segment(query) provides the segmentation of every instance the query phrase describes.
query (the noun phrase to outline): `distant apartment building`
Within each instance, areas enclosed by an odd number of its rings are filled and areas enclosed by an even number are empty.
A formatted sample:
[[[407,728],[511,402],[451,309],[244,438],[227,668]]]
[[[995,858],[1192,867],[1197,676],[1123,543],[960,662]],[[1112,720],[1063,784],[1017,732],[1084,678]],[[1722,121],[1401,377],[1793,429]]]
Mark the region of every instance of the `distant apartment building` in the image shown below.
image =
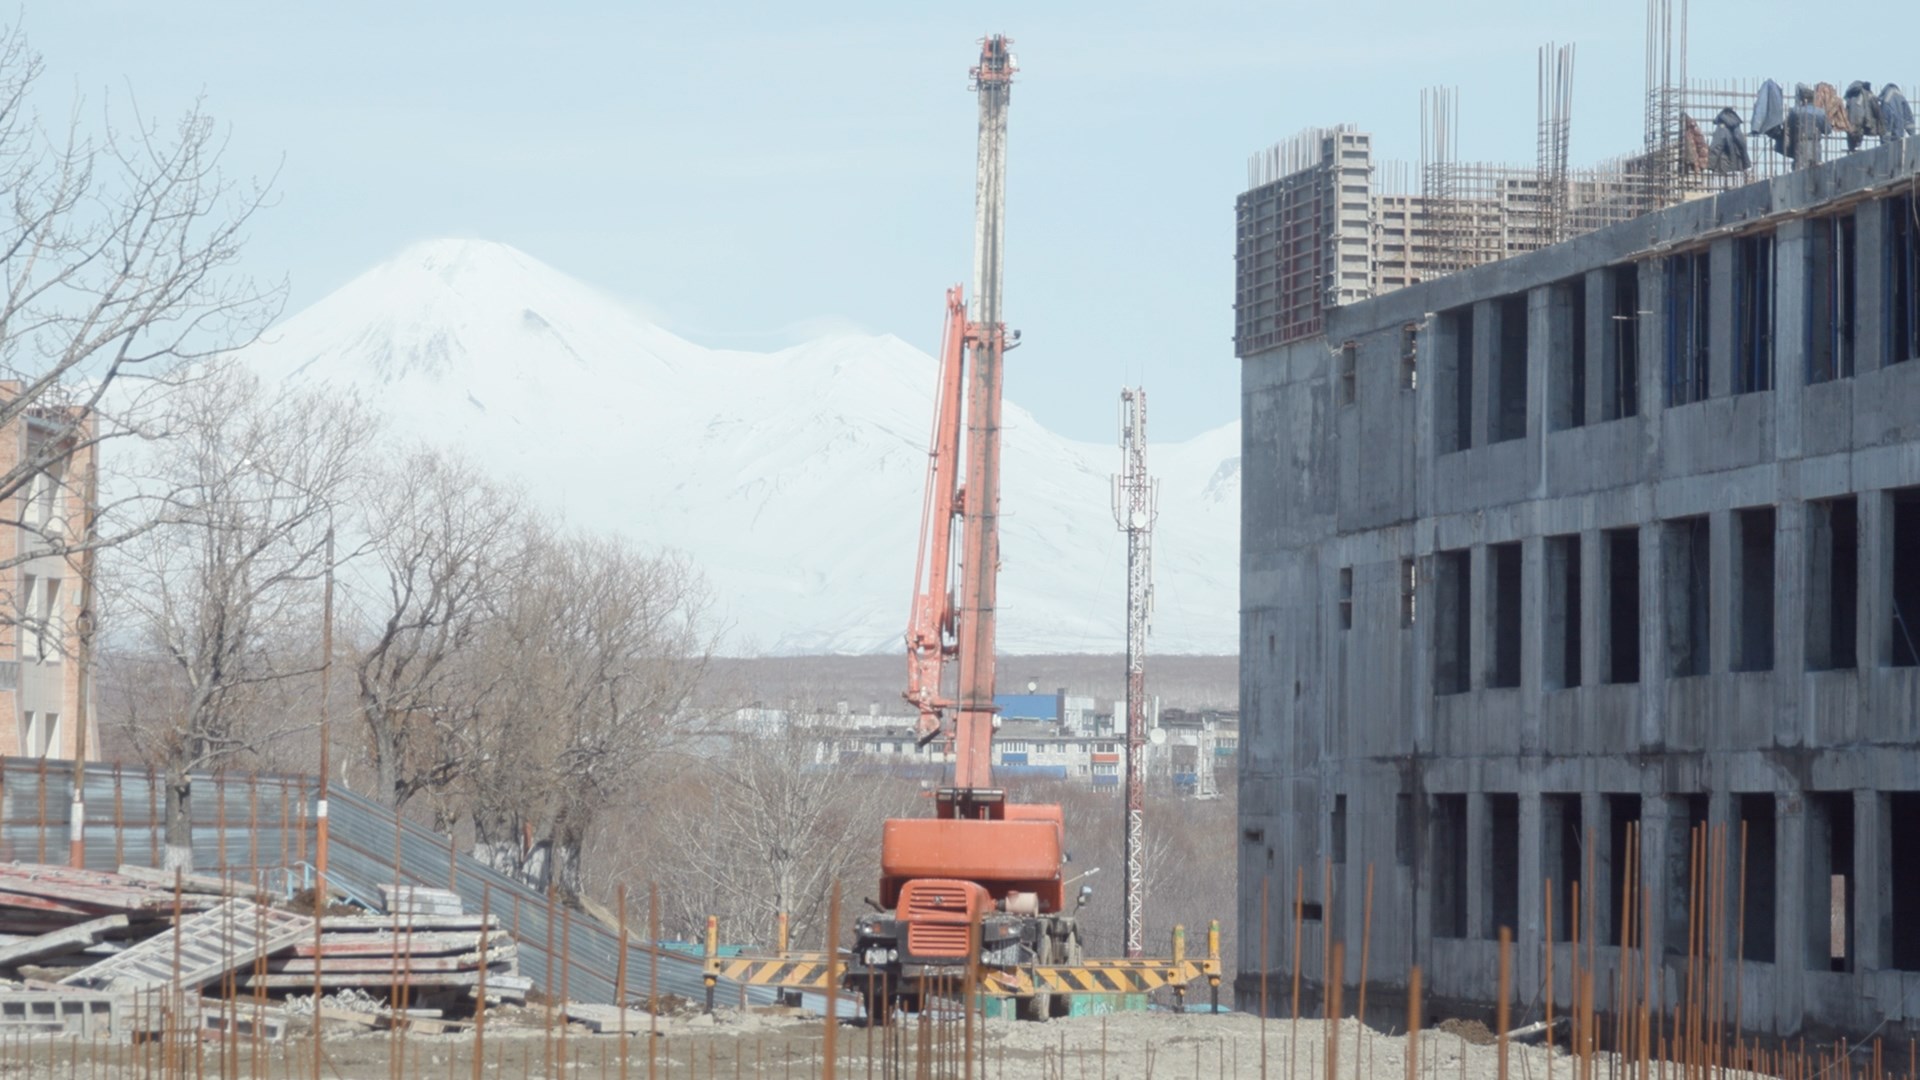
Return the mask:
[[[84,698],[86,683],[80,637],[85,559],[68,550],[87,534],[92,510],[91,482],[96,456],[95,446],[62,447],[60,443],[87,443],[93,426],[87,421],[77,431],[70,415],[31,412],[0,430],[0,476],[12,472],[18,464],[51,455],[51,464],[35,473],[0,515],[0,565],[10,566],[10,617],[0,621],[0,716],[12,719],[0,725],[0,755],[72,759],[78,746],[79,724],[93,724]],[[0,399],[19,394],[19,383],[0,381]],[[97,731],[88,728],[88,757],[99,757]]]
[[[1114,710],[1096,711],[1095,699],[1060,693],[1053,695],[1005,695],[998,699],[1003,715],[992,744],[992,758],[997,782],[1048,780],[1076,783],[1103,791],[1120,792],[1126,771],[1127,749],[1124,733],[1115,730]],[[815,760],[821,764],[873,769],[938,782],[953,760],[940,739],[921,745],[914,735],[914,716],[884,713],[875,703],[863,713],[844,708],[825,713],[797,713],[760,709],[742,711],[738,723],[763,731],[789,724],[805,729],[816,741]],[[1220,794],[1220,771],[1231,769],[1238,746],[1238,717],[1230,712],[1190,712],[1155,708],[1148,713],[1157,736],[1147,744],[1144,760],[1150,785],[1175,794],[1207,798]]]

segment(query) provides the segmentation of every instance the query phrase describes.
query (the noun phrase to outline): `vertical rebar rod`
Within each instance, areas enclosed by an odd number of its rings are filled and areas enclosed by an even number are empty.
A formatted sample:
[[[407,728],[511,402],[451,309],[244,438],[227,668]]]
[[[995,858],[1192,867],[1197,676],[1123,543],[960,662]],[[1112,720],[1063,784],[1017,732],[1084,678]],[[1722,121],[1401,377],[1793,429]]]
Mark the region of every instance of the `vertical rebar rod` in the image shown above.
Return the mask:
[[[618,948],[616,970],[615,1003],[618,1011],[619,1080],[628,1080],[629,1050],[627,977],[631,946],[628,930],[628,902],[625,883],[621,882],[616,888]]]

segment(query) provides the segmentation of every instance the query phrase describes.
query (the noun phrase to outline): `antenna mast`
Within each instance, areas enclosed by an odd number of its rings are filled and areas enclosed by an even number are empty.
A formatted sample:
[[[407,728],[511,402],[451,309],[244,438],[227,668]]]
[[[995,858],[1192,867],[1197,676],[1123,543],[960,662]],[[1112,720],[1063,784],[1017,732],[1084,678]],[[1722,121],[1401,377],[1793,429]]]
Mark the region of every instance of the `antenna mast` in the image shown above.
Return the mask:
[[[1151,533],[1157,514],[1157,483],[1148,476],[1146,465],[1145,397],[1143,388],[1121,389],[1121,424],[1122,472],[1113,478],[1113,502],[1116,524],[1128,536],[1127,649],[1126,713],[1127,717],[1125,869],[1125,955],[1130,958],[1143,956],[1144,846],[1144,760],[1147,737],[1144,663],[1152,595],[1151,572]]]

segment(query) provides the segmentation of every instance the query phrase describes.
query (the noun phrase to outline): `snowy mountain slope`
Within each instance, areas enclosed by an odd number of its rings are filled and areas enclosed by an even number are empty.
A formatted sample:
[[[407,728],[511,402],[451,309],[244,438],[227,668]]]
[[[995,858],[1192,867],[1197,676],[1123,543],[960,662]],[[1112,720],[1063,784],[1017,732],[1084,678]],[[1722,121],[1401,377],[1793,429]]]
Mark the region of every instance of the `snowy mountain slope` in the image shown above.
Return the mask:
[[[911,583],[936,372],[934,359],[892,336],[835,335],[769,354],[707,349],[674,336],[593,289],[503,244],[435,240],[409,248],[274,328],[246,356],[267,377],[358,386],[380,403],[400,433],[457,448],[578,526],[609,529],[688,552],[715,583],[730,627],[729,651],[766,653],[881,652],[899,649]],[[1062,439],[1010,401],[1005,408],[1000,642],[1006,652],[1115,652],[1124,645],[1124,543],[1110,512],[1110,481],[1119,449]],[[1150,467],[1161,480],[1161,516],[1156,538],[1157,606],[1152,647],[1163,652],[1233,653],[1237,643],[1238,424],[1181,443],[1150,446]]]

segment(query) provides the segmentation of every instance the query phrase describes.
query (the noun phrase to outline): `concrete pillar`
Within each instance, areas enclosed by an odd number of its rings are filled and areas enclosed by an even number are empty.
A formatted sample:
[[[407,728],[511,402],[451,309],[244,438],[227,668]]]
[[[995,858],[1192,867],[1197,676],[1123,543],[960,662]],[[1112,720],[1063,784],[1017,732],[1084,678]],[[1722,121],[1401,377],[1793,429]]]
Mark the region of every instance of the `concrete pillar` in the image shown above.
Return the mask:
[[[1546,613],[1545,609],[1547,561],[1545,554],[1545,538],[1531,535],[1521,541],[1521,625],[1520,634],[1521,692],[1525,701],[1537,702],[1542,691]],[[1531,708],[1525,710],[1519,748],[1520,753],[1536,753],[1545,748],[1541,709]]]
[[[1645,523],[1638,531],[1640,546],[1640,607],[1642,628],[1640,638],[1640,742],[1642,748],[1650,749],[1664,746],[1665,695],[1668,667],[1668,632],[1664,585],[1663,530],[1658,521]]]
[[[1486,794],[1477,791],[1467,794],[1467,935],[1470,939],[1487,937],[1492,917],[1491,897],[1485,886],[1491,839],[1491,816]]]
[[[1796,789],[1775,794],[1775,805],[1778,840],[1778,866],[1781,884],[1776,900],[1773,1030],[1780,1033],[1798,1028],[1803,1006],[1805,972],[1810,965],[1809,900],[1814,889],[1808,880],[1813,859],[1809,851],[1808,815],[1803,794]]]
[[[1708,675],[1732,671],[1731,657],[1734,634],[1731,618],[1735,606],[1732,601],[1736,588],[1733,572],[1734,521],[1731,511],[1717,510],[1709,514],[1709,658]],[[1712,733],[1707,734],[1711,743]]]
[[[1597,895],[1616,895],[1621,885],[1616,872],[1611,845],[1612,828],[1610,803],[1605,793],[1589,792],[1581,796],[1582,833],[1581,843],[1591,852],[1590,860],[1592,881]],[[1600,941],[1607,941],[1612,930],[1609,908],[1602,907],[1595,915],[1592,925]]]
[[[1650,461],[1657,456],[1658,418],[1665,401],[1665,359],[1661,332],[1666,316],[1666,305],[1663,289],[1663,269],[1660,259],[1650,259],[1640,263],[1639,282],[1639,316],[1635,324],[1639,335],[1639,371],[1640,415],[1650,420],[1648,430],[1653,437],[1648,440],[1647,455]]]
[[[1892,509],[1888,497],[1882,491],[1860,491],[1857,498],[1859,547],[1858,556],[1860,574],[1857,606],[1860,622],[1858,665],[1863,669],[1885,667],[1892,661]]]
[[[1553,296],[1560,290],[1552,285],[1529,290],[1527,306],[1527,404],[1526,437],[1538,448],[1549,427],[1549,379],[1555,377],[1564,380],[1570,377],[1571,355],[1563,341],[1557,349],[1554,340]],[[1536,453],[1532,460],[1543,460]]]
[[[1711,398],[1727,397],[1731,391],[1734,322],[1732,308],[1734,269],[1734,242],[1730,237],[1713,241],[1709,250],[1709,306],[1708,393]],[[1714,671],[1726,670],[1716,665]]]
[[[1641,932],[1648,949],[1647,955],[1658,961],[1666,949],[1685,950],[1684,934],[1677,942],[1668,942],[1665,898],[1675,889],[1685,889],[1684,876],[1676,884],[1669,873],[1668,849],[1675,831],[1672,802],[1654,790],[1642,790],[1640,876],[1650,899],[1649,917]],[[1686,842],[1686,823],[1682,813],[1678,827],[1679,841],[1683,848]],[[1649,785],[1658,785],[1657,777]],[[1685,860],[1680,865],[1684,875]]]
[[[1585,342],[1587,370],[1584,404],[1585,423],[1590,424],[1601,422],[1609,415],[1605,411],[1609,398],[1612,368],[1610,321],[1613,305],[1613,294],[1607,269],[1588,271],[1577,287],[1584,289],[1586,301],[1586,320],[1584,326],[1573,327],[1573,333],[1581,336]],[[1634,326],[1630,323],[1619,329],[1630,334],[1634,332]]]
[[[1801,727],[1808,722],[1800,706],[1805,680],[1801,674],[1807,670],[1806,645],[1808,619],[1815,596],[1809,588],[1809,569],[1807,529],[1808,506],[1803,500],[1783,498],[1776,506],[1776,539],[1772,572],[1775,584],[1773,726],[1775,741],[1784,747],[1802,744]]]
[[[1471,408],[1472,421],[1470,439],[1463,441],[1463,445],[1476,447],[1488,445],[1492,436],[1492,417],[1490,405],[1495,399],[1491,358],[1497,325],[1496,312],[1492,303],[1483,301],[1473,305],[1472,395]]]
[[[1781,459],[1796,458],[1801,455],[1801,391],[1805,384],[1807,364],[1808,271],[1808,223],[1803,219],[1781,223],[1775,236],[1773,277],[1775,308],[1774,438],[1776,455]]]
[[[1886,344],[1885,340],[1883,283],[1885,275],[1886,224],[1889,200],[1875,199],[1858,204],[1854,214],[1856,223],[1854,323],[1855,372],[1860,375],[1884,367]]]
[[[1580,533],[1581,571],[1579,586],[1582,594],[1581,610],[1584,623],[1580,657],[1582,686],[1602,686],[1607,680],[1610,646],[1609,635],[1603,631],[1610,623],[1604,605],[1607,599],[1604,585],[1606,572],[1603,562],[1607,554],[1602,531],[1590,529]],[[1582,748],[1589,751],[1600,751],[1600,746],[1587,745]]]
[[[1853,919],[1857,973],[1880,969],[1888,964],[1892,913],[1891,906],[1889,816],[1886,796],[1877,790],[1865,789],[1854,792],[1854,842],[1853,861],[1856,880],[1854,909],[1848,916]]]
[[[1537,772],[1529,771],[1523,780],[1518,802],[1519,866],[1518,925],[1515,929],[1515,950],[1514,975],[1519,986],[1538,986],[1543,975],[1541,951],[1543,938],[1543,821],[1542,800],[1537,779]]]
[[[1475,544],[1469,552],[1470,578],[1468,592],[1470,596],[1469,645],[1467,656],[1462,660],[1467,664],[1470,690],[1479,691],[1486,685],[1485,673],[1490,665],[1491,645],[1488,629],[1491,624],[1491,601],[1494,592],[1491,581],[1490,562],[1485,544]]]

